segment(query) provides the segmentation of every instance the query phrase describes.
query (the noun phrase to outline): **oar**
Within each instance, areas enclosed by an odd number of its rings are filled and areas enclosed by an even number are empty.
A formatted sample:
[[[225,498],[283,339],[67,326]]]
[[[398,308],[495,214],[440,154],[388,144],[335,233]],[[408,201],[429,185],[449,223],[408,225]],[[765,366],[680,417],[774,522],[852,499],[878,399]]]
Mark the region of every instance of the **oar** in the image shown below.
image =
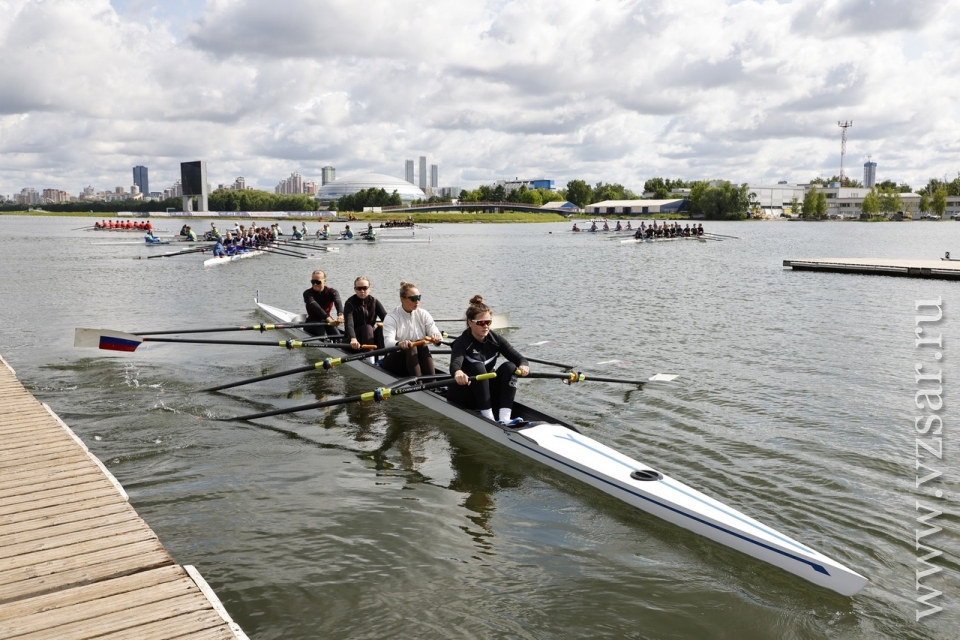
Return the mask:
[[[300,259],[308,259],[309,256],[292,252],[289,252],[273,246],[269,246],[260,248],[261,251],[272,254],[281,255],[286,257],[290,257]]]
[[[201,253],[210,250],[210,247],[203,246],[205,247],[200,247],[177,252],[160,254],[156,255],[150,256],[149,255],[147,259],[170,257],[195,253]]]
[[[678,377],[670,374],[657,374],[646,381],[627,380],[592,376],[588,376],[580,372],[571,372],[566,374],[558,373],[536,372],[531,372],[525,377],[532,378],[538,378],[559,379],[569,384],[586,381],[602,382],[635,385],[641,387],[649,381],[669,381]],[[520,372],[518,368],[516,375],[520,376]]]
[[[89,225],[87,226],[74,229],[71,229],[71,231],[78,230],[82,230],[91,228],[95,228],[96,225]]]
[[[574,365],[570,365],[543,360],[534,358],[527,356],[523,356],[526,360],[540,364],[557,367],[563,369],[571,370],[575,368]]]
[[[720,237],[738,239],[740,237],[727,235],[718,234],[710,232],[704,232],[704,235],[710,235]]]
[[[310,323],[278,324],[258,324],[250,326],[219,327],[215,328],[185,329],[142,332],[138,331],[130,333],[139,336],[145,336],[198,333],[230,332],[237,331],[260,331],[261,333],[266,331],[298,328],[327,326],[329,323],[321,323],[314,322]]]
[[[391,397],[447,386],[455,383],[455,379],[451,377],[433,382],[398,388],[380,388],[358,395],[321,402],[297,406],[285,409],[279,409],[271,411],[230,418],[220,418],[214,420],[221,421],[232,421],[249,420],[278,415],[293,413],[356,402],[375,401],[380,402]],[[492,372],[468,377],[470,381],[491,379],[496,377],[496,373]]]
[[[337,358],[327,358],[312,365],[308,365],[226,384],[199,390],[203,392],[210,392],[252,384],[258,382],[316,370],[327,370],[344,363],[366,358],[389,354],[401,349],[397,346],[378,349],[373,345],[362,345],[362,349],[373,349],[375,350]],[[423,340],[413,343],[417,347],[427,342]]]
[[[493,330],[511,327],[510,326],[510,317],[508,312],[503,312],[505,313],[494,314],[492,318],[492,323],[490,328]],[[441,322],[465,322],[466,318],[456,318],[454,319],[435,319],[434,321],[438,323]]]
[[[289,349],[311,347],[341,346],[343,343],[336,342],[316,344],[296,340],[276,341],[234,341],[199,339],[153,338],[140,336],[124,332],[97,329],[77,328],[75,332],[75,347],[131,352],[136,350],[142,342],[237,345],[252,346],[277,346]]]

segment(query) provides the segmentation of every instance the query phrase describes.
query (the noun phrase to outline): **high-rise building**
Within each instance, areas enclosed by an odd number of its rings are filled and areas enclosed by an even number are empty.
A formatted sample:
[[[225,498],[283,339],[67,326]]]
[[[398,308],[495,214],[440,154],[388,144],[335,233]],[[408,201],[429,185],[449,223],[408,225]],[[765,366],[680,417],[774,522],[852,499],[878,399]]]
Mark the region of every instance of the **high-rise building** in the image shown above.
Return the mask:
[[[876,171],[877,163],[869,161],[864,164],[864,174],[863,183],[864,187],[869,188],[876,186]]]
[[[405,180],[411,184],[415,184],[414,163],[413,159],[407,159],[405,162]]]
[[[275,188],[275,193],[280,194],[299,194],[303,193],[303,180],[301,174],[293,172],[290,177],[284,180],[281,180]]]
[[[439,169],[437,164],[431,164],[430,167],[430,186],[433,190],[439,187]]]
[[[241,176],[242,177],[237,177],[231,188],[234,190],[245,190],[246,188],[245,178]]]
[[[140,193],[147,194],[149,191],[148,168],[144,166],[135,166],[133,169],[133,183],[139,187]]]
[[[326,166],[322,168],[321,179],[321,186],[334,182],[336,179],[336,169],[332,166]]]
[[[419,156],[419,186],[422,190],[427,188],[427,160],[425,156]]]

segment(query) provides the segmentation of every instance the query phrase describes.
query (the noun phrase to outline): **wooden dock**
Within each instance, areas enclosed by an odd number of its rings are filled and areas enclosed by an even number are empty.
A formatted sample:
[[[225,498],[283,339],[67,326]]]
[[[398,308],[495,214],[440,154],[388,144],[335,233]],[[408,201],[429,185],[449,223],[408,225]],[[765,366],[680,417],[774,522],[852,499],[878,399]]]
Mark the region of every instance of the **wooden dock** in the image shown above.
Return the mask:
[[[960,280],[960,260],[915,260],[862,258],[864,259],[821,259],[783,260],[783,267],[791,267],[795,270],[804,270],[873,275],[880,275],[915,278],[946,279]]]
[[[154,533],[130,505],[123,487],[64,422],[46,405],[37,401],[19,382],[12,368],[0,357],[0,638],[78,640],[85,638],[155,640],[170,638],[247,640],[241,628],[233,622],[209,586],[192,566],[177,566]]]

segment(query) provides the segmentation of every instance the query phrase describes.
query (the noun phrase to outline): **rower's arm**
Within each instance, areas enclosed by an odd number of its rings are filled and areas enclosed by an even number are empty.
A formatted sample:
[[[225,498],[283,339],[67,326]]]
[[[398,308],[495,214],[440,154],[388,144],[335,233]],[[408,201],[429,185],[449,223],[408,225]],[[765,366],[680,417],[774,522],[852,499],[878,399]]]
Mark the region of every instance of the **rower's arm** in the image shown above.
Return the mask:
[[[381,302],[378,299],[376,302],[376,307],[375,311],[376,315],[376,319],[383,321],[386,317],[387,313]]]
[[[397,322],[395,316],[390,314],[384,318],[383,327],[384,347],[391,347],[396,346],[397,342],[396,338],[397,330]]]
[[[529,362],[512,346],[508,340],[498,334],[497,335],[500,346],[500,354],[518,367],[525,366],[529,366]]]
[[[451,357],[449,373],[453,375],[462,370],[462,368],[465,356],[465,344],[459,338],[451,344]]]
[[[348,300],[343,309],[344,323],[344,330],[348,342],[351,340],[356,339],[356,335],[353,317],[355,310],[352,303]]]

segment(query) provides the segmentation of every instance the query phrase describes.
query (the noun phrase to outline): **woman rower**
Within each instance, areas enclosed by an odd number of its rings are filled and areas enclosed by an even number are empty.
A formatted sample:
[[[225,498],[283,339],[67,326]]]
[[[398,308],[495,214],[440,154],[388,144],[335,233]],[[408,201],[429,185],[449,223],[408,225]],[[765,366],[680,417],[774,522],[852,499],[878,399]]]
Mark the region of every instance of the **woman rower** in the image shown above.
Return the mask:
[[[399,294],[401,304],[390,312],[385,318],[383,324],[384,347],[400,346],[400,350],[386,356],[381,362],[380,367],[398,376],[434,376],[435,370],[432,356],[427,345],[415,346],[411,343],[422,340],[438,344],[441,340],[440,332],[430,314],[419,306],[421,295],[415,284],[401,281]]]
[[[459,405],[479,410],[482,416],[505,424],[511,422],[511,414],[517,386],[516,370],[520,371],[520,376],[527,376],[529,372],[528,362],[506,339],[491,330],[492,311],[479,294],[470,299],[466,315],[467,329],[453,342],[450,369],[457,384],[448,390],[448,400]],[[497,375],[492,385],[490,380],[469,381],[468,377],[493,371],[499,354],[507,360],[496,369]],[[493,412],[494,406],[499,409],[497,419]]]
[[[344,329],[351,348],[358,351],[361,345],[368,344],[374,344],[381,349],[384,345],[383,329],[377,326],[379,320],[384,320],[387,314],[382,304],[370,294],[370,280],[365,276],[359,276],[354,283],[355,294],[346,300],[343,307]]]
[[[325,271],[317,270],[311,274],[311,287],[303,292],[303,299],[305,303],[308,317],[307,323],[316,323],[320,326],[309,326],[304,328],[311,336],[321,336],[325,335],[336,336],[339,332],[336,327],[344,322],[343,307],[339,293],[334,289],[325,286],[326,278]],[[335,319],[331,313],[335,309],[337,314]]]

